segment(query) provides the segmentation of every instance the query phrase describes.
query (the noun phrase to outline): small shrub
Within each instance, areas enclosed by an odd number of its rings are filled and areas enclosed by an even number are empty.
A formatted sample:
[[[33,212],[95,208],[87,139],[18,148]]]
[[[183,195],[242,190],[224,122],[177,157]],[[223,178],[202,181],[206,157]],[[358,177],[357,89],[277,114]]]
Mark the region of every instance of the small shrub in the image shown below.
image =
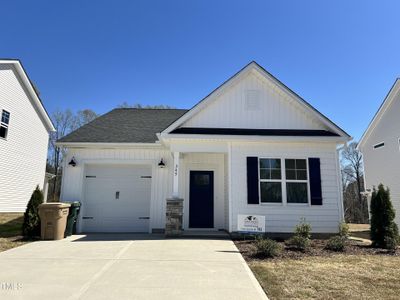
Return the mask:
[[[282,251],[282,246],[274,240],[261,238],[257,238],[255,244],[257,251],[257,255],[265,257],[275,257],[279,255]]]
[[[39,211],[39,205],[43,203],[43,199],[44,197],[42,191],[37,186],[33,193],[27,206],[26,210],[24,214],[24,220],[22,228],[23,235],[27,237],[31,237],[40,236],[40,221],[39,214],[38,209]]]
[[[343,252],[345,248],[345,243],[346,239],[344,237],[340,236],[334,236],[329,239],[325,248],[329,250],[339,252]]]
[[[301,219],[298,225],[296,225],[295,230],[295,235],[305,237],[303,238],[310,239],[311,237],[311,226],[310,224],[306,222],[305,218],[301,218]]]
[[[300,235],[294,234],[296,235],[294,235],[286,241],[286,245],[290,247],[292,249],[304,251],[309,248],[310,244],[310,239]]]
[[[347,223],[343,222],[341,223],[340,223],[339,227],[339,231],[338,235],[341,237],[346,238],[348,238],[349,234],[349,225]]]
[[[372,194],[371,203],[371,238],[373,247],[379,247],[389,249],[395,249],[399,243],[399,234],[397,225],[394,221],[395,217],[395,211],[392,205],[390,198],[390,193],[389,189],[385,189],[381,183],[376,191],[375,187]]]

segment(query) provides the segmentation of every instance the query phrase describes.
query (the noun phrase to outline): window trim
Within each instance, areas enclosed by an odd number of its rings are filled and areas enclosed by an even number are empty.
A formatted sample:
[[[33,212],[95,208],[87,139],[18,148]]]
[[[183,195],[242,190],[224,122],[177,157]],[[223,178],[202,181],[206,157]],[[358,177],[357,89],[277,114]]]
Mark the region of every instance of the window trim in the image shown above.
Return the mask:
[[[383,148],[385,146],[385,142],[383,141],[381,142],[380,142],[376,144],[373,145],[373,149],[375,149],[373,150]]]
[[[268,157],[264,156],[258,157],[258,177],[259,199],[259,205],[264,206],[262,205],[269,206],[300,206],[302,207],[307,206],[311,207],[311,192],[310,187],[309,164],[309,157],[299,156],[276,156],[272,155]],[[279,203],[275,202],[261,202],[261,180],[265,182],[281,182],[282,194],[282,202]],[[260,179],[260,159],[279,159],[281,162],[281,180],[276,179]],[[306,162],[306,168],[307,180],[298,180],[286,179],[286,159],[304,159]],[[307,183],[307,203],[287,203],[287,190],[286,183],[290,182]]]
[[[1,110],[0,121],[0,127],[2,127],[6,128],[6,135],[7,136],[3,137],[0,136],[0,139],[5,140],[7,140],[9,128],[10,118],[10,114],[11,116],[10,112],[4,109]],[[8,123],[2,122],[3,113],[8,113]]]

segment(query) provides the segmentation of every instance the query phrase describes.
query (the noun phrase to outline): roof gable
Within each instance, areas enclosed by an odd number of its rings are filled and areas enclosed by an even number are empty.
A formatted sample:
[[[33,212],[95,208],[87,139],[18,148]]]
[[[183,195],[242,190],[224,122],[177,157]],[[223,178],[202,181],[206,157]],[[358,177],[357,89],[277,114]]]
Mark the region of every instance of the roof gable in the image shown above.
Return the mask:
[[[211,127],[244,128],[271,129],[296,129],[327,130],[344,137],[349,138],[349,135],[305,101],[270,74],[255,62],[251,62],[192,108],[192,109],[177,120],[164,130],[162,134],[167,134],[180,127]],[[246,111],[245,94],[253,91],[259,94],[261,105],[258,111]],[[234,106],[233,110],[237,110],[232,114],[224,113],[230,106]],[[284,119],[276,115],[276,111],[284,111],[285,117]]]
[[[32,103],[34,106],[37,113],[48,131],[56,131],[49,116],[36,90],[22,65],[20,61],[16,59],[0,59],[0,65],[12,65],[15,69],[21,81],[29,95],[29,98],[32,99]]]
[[[369,124],[366,130],[362,136],[357,147],[362,148],[371,136],[374,131],[379,125],[381,121],[384,117],[386,113],[395,102],[396,101],[400,101],[400,78],[397,78],[378,110]]]

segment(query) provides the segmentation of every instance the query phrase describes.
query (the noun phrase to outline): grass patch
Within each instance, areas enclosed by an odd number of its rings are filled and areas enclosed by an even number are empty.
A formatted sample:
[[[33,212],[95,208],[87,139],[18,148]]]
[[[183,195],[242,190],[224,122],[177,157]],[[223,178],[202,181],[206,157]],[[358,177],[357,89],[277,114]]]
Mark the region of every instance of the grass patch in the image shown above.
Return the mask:
[[[400,292],[400,270],[399,266],[400,260],[398,256],[378,255],[341,255],[326,257],[305,257],[301,259],[291,259],[250,261],[249,265],[270,299],[367,299],[397,299]]]
[[[0,213],[0,252],[25,244],[30,241],[23,239],[22,233],[23,213]]]

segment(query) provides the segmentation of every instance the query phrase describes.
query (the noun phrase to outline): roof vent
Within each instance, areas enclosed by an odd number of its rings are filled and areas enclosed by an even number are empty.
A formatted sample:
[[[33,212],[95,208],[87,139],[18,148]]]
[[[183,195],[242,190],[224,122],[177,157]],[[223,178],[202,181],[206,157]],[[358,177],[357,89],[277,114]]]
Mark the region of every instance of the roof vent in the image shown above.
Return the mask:
[[[245,93],[245,109],[249,111],[255,111],[260,109],[260,92],[257,90],[247,90]]]

